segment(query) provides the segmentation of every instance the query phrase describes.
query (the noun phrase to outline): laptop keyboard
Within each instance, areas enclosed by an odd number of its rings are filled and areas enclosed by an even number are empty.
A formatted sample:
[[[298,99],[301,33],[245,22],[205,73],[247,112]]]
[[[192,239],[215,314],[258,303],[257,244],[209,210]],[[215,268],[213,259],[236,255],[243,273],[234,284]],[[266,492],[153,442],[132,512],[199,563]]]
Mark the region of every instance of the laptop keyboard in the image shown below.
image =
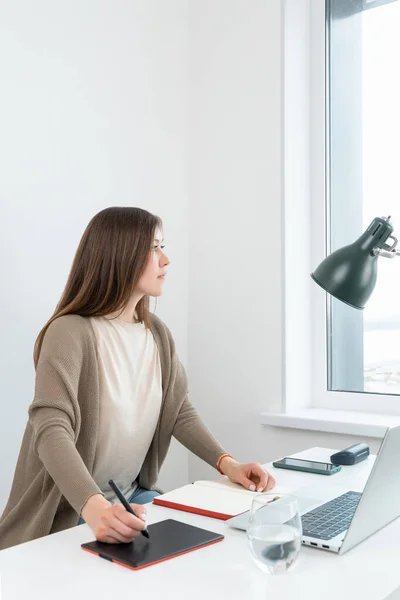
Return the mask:
[[[350,491],[320,506],[305,514],[301,518],[303,531],[303,535],[321,539],[328,540],[345,531],[349,526],[361,496],[361,493]]]

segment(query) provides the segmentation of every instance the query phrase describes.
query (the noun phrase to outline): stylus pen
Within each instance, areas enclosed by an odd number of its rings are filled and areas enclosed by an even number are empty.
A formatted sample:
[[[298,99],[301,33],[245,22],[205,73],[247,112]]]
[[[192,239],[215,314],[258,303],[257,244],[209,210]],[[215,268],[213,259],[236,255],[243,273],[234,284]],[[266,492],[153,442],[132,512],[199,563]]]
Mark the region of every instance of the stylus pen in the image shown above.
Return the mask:
[[[115,482],[113,480],[109,480],[109,484],[112,489],[127,511],[134,515],[135,517],[139,518],[125,498]],[[141,530],[142,535],[148,538],[150,537],[147,528],[143,529],[145,530]]]

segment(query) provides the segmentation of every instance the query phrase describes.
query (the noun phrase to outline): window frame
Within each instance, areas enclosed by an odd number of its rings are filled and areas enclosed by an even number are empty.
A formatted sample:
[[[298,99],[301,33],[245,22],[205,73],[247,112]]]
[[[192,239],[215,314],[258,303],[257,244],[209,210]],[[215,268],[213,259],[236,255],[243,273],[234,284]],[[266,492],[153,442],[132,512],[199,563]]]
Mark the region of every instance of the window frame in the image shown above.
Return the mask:
[[[325,3],[318,0],[311,0],[310,9],[311,24],[310,28],[311,46],[310,96],[311,128],[310,169],[311,221],[313,234],[311,238],[310,257],[312,271],[327,254],[330,245],[329,226],[329,194],[330,190],[328,165],[330,157],[329,139],[329,110],[328,106],[329,88],[328,57],[329,41],[326,15],[329,0]],[[400,396],[383,393],[373,393],[328,390],[329,351],[327,341],[330,334],[329,328],[331,309],[331,301],[327,294],[318,286],[313,284],[310,294],[312,317],[311,343],[312,347],[312,366],[309,407],[326,409],[382,413],[400,415]],[[372,5],[363,8],[372,8],[385,2],[377,2]],[[354,311],[356,320],[358,311]],[[286,410],[290,404],[287,400]],[[346,350],[345,342],[342,349]]]

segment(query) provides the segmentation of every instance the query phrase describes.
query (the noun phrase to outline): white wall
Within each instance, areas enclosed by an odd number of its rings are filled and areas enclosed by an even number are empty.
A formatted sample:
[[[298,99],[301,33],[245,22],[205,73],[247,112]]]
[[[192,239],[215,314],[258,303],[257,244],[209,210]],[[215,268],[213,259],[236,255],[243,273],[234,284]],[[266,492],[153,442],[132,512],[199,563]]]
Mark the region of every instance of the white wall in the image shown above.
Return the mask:
[[[0,432],[0,511],[6,501],[29,405],[33,396],[34,373],[32,359],[33,344],[38,331],[53,311],[62,291],[78,241],[87,223],[96,212],[109,205],[141,206],[164,217],[167,247],[173,263],[167,285],[168,293],[159,301],[157,311],[173,329],[181,357],[186,363],[188,265],[187,244],[188,201],[187,196],[187,23],[186,0],[170,0],[166,3],[143,0],[72,0],[68,2],[8,0],[0,4],[0,205],[1,237],[0,273],[1,285],[0,387],[1,407]],[[159,482],[169,487],[187,483],[187,453],[175,444]]]
[[[283,13],[281,0],[253,0],[250,4],[245,0],[203,0],[191,4],[190,15],[191,80],[190,177],[190,233],[188,361],[190,386],[192,399],[228,452],[243,461],[258,460],[263,462],[316,445],[337,448],[349,446],[359,440],[353,437],[308,431],[267,427],[259,425],[259,412],[267,410],[279,410],[283,388],[282,338],[284,333],[282,283],[283,114]],[[190,455],[189,462],[189,480],[216,475],[214,471]],[[369,439],[371,450],[377,451],[380,441]],[[299,305],[297,319],[305,319],[305,308]]]
[[[258,423],[261,410],[279,410],[282,392],[282,246],[283,96],[282,6],[280,0],[158,0],[113,0],[73,0],[64,4],[43,0],[33,3],[9,0],[0,4],[0,163],[1,251],[0,260],[1,293],[0,384],[1,399],[0,442],[0,510],[6,498],[33,389],[32,345],[39,330],[53,310],[61,292],[81,233],[93,214],[108,205],[140,205],[164,217],[168,252],[173,261],[164,296],[156,309],[174,332],[181,357],[188,368],[192,400],[228,451],[241,460],[267,460],[315,445],[344,448],[357,440],[347,436],[263,427]],[[187,454],[174,444],[159,483],[168,489],[188,481]],[[188,480],[216,474],[191,455]],[[373,452],[379,443],[370,439]]]

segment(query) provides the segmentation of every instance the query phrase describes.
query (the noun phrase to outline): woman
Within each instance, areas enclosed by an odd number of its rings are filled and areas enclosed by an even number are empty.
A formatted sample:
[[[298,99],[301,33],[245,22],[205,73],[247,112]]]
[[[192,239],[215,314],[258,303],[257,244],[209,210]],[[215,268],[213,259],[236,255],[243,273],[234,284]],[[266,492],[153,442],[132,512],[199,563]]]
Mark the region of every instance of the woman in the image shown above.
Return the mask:
[[[39,333],[34,350],[34,361],[36,370],[35,395],[31,405],[9,499],[0,521],[0,549],[30,540],[77,525],[82,519],[89,524],[98,540],[109,543],[130,542],[145,528],[145,510],[141,505],[152,500],[157,493],[155,487],[159,471],[166,456],[172,435],[191,451],[234,481],[252,490],[264,491],[272,488],[276,482],[258,463],[240,464],[226,453],[206,427],[188,399],[185,372],[176,355],[174,342],[168,329],[157,317],[149,312],[149,296],[161,296],[169,261],[163,250],[162,224],[159,218],[142,209],[127,207],[111,207],[95,215],[82,236],[65,289],[54,314]],[[121,504],[113,504],[115,498],[108,484],[109,479],[114,479],[134,509],[138,518],[127,512]]]

